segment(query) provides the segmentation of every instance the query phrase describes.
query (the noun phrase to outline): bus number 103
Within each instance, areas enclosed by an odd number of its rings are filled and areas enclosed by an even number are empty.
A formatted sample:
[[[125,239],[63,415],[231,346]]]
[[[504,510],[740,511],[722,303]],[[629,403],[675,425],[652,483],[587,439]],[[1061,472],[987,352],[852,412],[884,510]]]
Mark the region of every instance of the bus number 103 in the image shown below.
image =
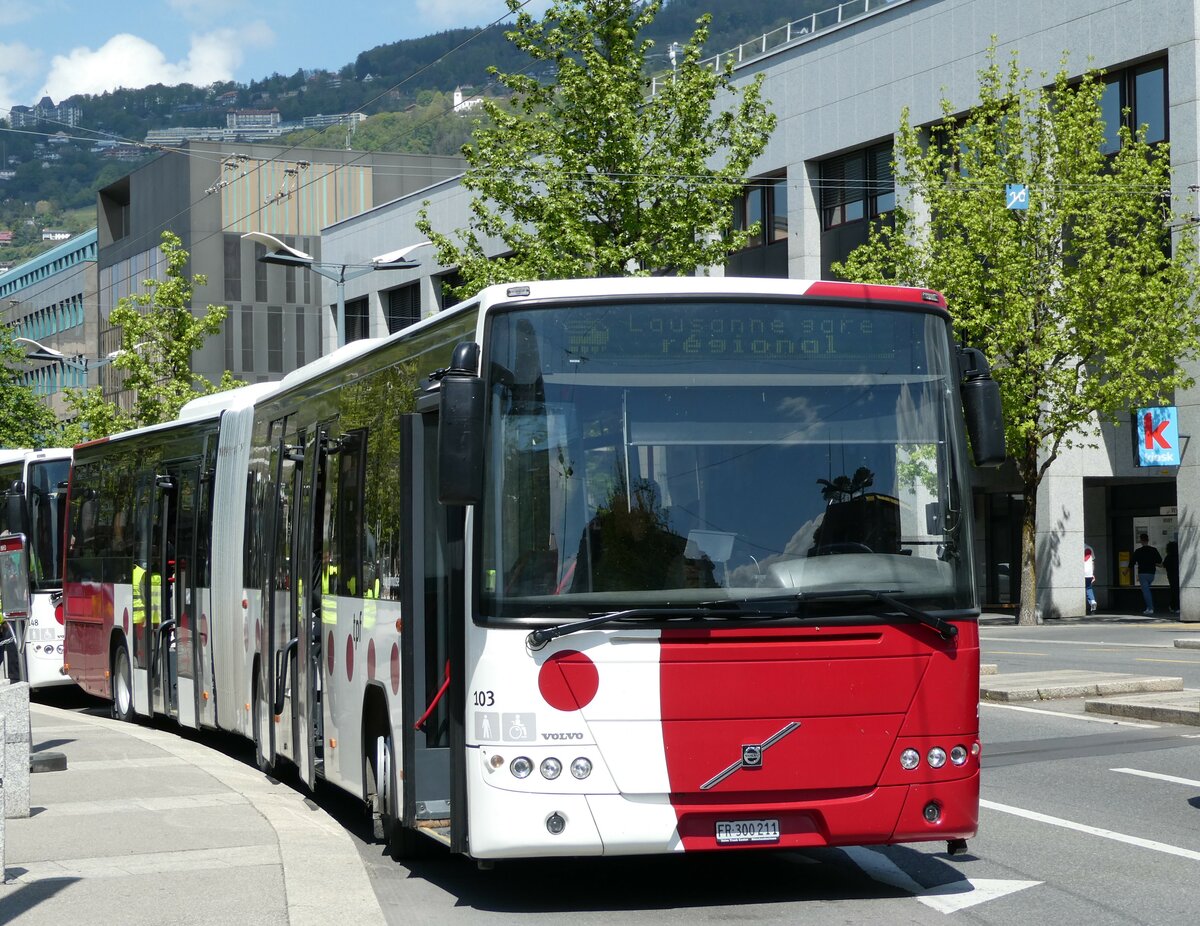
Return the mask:
[[[495,702],[494,692],[490,690],[482,690],[473,692],[473,697],[474,705],[480,707],[489,707],[494,706]]]

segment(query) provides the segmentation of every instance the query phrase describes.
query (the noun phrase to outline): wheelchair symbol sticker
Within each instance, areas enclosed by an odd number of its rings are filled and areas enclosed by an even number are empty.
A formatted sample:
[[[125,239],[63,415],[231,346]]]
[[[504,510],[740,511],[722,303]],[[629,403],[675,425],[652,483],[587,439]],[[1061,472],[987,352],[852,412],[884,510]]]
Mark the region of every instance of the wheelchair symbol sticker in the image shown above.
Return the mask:
[[[535,727],[535,718],[533,714],[523,713],[502,713],[500,723],[501,740],[512,742],[531,741],[535,739],[536,732]]]

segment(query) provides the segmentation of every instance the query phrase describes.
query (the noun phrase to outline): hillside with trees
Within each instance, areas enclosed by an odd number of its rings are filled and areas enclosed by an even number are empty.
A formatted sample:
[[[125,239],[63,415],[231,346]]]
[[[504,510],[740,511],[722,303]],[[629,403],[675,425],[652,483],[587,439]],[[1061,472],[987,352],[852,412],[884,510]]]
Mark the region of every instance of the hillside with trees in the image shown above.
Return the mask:
[[[154,156],[153,150],[135,148],[152,128],[224,125],[227,111],[233,108],[276,108],[283,122],[300,122],[305,116],[361,112],[370,117],[350,131],[345,127],[300,131],[279,139],[284,144],[435,154],[457,154],[470,137],[476,111],[465,117],[453,110],[452,93],[457,87],[476,97],[503,95],[487,69],[542,78],[506,37],[511,24],[477,28],[462,28],[377,46],[363,52],[336,72],[299,68],[288,77],[277,73],[246,84],[223,82],[204,87],[156,85],[74,97],[56,102],[76,104],[84,114],[81,125],[73,127],[50,124],[36,132],[10,130],[0,119],[1,159],[7,176],[0,180],[0,230],[13,230],[15,246],[0,253],[3,260],[23,259],[41,250],[40,228],[73,225],[72,210],[94,210],[95,193]],[[712,22],[702,54],[712,56],[804,16],[838,5],[835,0],[668,0],[646,34],[657,46],[645,63],[650,71],[668,71],[670,46],[688,41],[700,16],[711,11]]]

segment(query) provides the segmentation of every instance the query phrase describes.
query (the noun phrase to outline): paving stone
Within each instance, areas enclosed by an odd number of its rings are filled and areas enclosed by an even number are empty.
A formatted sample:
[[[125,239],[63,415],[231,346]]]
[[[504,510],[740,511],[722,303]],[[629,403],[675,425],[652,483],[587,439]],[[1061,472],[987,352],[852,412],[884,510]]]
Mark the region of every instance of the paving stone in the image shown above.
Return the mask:
[[[1085,701],[1085,712],[1163,723],[1173,723],[1200,726],[1200,690],[1186,689],[1178,692],[1149,693],[1119,697],[1089,699]]]
[[[1083,670],[1057,670],[1037,672],[998,674],[986,677],[986,681],[981,681],[980,696],[982,700],[1006,702],[1098,697],[1145,692],[1160,692],[1179,691],[1183,689],[1183,678],[1096,672]]]

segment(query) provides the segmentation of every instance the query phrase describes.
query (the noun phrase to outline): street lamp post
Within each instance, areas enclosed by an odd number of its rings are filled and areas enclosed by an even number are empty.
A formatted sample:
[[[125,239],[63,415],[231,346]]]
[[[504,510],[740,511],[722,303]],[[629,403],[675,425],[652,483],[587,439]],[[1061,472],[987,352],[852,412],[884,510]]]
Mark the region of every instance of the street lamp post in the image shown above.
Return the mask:
[[[247,239],[266,246],[269,250],[260,260],[265,263],[306,268],[335,283],[337,296],[337,314],[336,323],[338,348],[345,345],[345,303],[344,290],[346,281],[376,270],[389,270],[410,269],[420,266],[418,262],[407,260],[407,256],[416,249],[432,243],[427,241],[411,245],[373,258],[366,264],[341,263],[317,261],[313,256],[289,246],[275,236],[262,232],[250,232],[242,235],[242,239]]]
[[[93,359],[81,354],[70,356],[56,349],[30,338],[19,336],[12,338],[13,343],[23,345],[34,349],[27,350],[25,356],[27,360],[57,362],[65,366],[74,366],[84,372],[101,367],[113,361],[122,351],[114,351],[103,358]]]

